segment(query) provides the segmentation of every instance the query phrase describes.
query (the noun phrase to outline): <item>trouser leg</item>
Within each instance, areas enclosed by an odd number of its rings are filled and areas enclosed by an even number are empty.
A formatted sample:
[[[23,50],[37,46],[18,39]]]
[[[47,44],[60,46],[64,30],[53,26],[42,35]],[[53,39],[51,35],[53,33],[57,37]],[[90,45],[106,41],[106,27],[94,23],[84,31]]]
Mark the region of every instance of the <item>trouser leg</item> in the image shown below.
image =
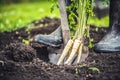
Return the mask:
[[[120,52],[120,0],[110,0],[110,13],[109,11],[110,19],[110,25],[108,33],[103,37],[101,41],[97,43],[94,47],[94,50],[97,52]]]

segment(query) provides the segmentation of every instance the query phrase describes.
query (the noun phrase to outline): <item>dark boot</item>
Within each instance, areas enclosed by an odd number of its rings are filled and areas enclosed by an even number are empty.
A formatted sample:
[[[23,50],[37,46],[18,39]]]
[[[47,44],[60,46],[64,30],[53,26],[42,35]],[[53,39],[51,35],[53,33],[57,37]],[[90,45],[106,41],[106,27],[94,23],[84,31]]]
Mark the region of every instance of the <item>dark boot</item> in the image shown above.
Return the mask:
[[[110,28],[108,32],[99,43],[98,43],[94,46],[94,50],[97,52],[120,52],[120,0],[110,0]]]
[[[60,43],[63,43],[62,36],[62,30],[60,25],[55,31],[48,35],[44,35],[40,34],[36,36],[35,37],[34,41],[37,42],[39,42],[53,47],[58,47],[62,44]],[[65,0],[66,6],[69,6],[71,4],[71,0]]]
[[[37,42],[42,43],[46,45],[48,45],[54,47],[58,47],[62,44],[60,43],[63,43],[62,38],[62,30],[60,25],[55,31],[48,35],[38,34],[40,35],[35,36],[34,41]]]

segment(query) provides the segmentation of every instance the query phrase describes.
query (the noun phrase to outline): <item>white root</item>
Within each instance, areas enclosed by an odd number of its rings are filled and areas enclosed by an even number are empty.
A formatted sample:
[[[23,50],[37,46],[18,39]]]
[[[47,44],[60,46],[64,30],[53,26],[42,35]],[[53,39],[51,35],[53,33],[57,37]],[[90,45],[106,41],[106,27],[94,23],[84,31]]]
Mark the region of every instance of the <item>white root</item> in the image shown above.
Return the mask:
[[[61,63],[68,54],[68,53],[71,48],[73,44],[73,40],[70,39],[64,49],[61,56],[58,61],[57,65],[60,65]]]
[[[79,39],[76,39],[72,48],[72,50],[69,57],[68,58],[65,63],[65,64],[70,65],[73,60],[75,56],[75,54],[76,54],[81,42]]]
[[[85,61],[88,56],[89,53],[88,48],[89,47],[83,46],[82,50],[82,54],[80,62],[81,62]]]
[[[78,51],[77,62],[75,63],[80,63],[82,53],[83,43],[81,43]]]

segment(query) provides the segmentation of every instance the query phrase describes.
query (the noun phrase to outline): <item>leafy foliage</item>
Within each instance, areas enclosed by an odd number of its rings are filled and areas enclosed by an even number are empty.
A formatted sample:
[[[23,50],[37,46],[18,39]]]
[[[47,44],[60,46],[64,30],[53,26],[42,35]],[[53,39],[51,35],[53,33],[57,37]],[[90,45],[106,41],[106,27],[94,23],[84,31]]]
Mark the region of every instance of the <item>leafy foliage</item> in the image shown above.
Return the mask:
[[[68,13],[68,16],[69,24],[71,32],[72,32],[71,35],[72,37],[74,34],[75,33],[71,31],[73,31],[77,30],[77,28],[79,23],[79,16],[81,20],[80,14],[81,16],[82,13],[81,13],[85,8],[85,13],[87,13],[86,16],[93,16],[93,10],[92,12],[93,8],[93,7],[91,3],[94,1],[92,0],[87,0],[87,4],[83,10],[81,10],[82,8],[80,10],[79,6],[81,5],[78,5],[81,4],[82,7],[82,3],[85,2],[81,0],[81,2],[78,1],[80,0],[71,0],[71,2],[70,6],[66,6],[68,7],[66,8]],[[81,24],[82,19],[80,22]],[[79,25],[79,26],[83,26],[81,25]],[[82,16],[83,16],[84,15],[82,15]],[[78,4],[77,4],[77,3],[78,3]]]
[[[67,7],[68,16],[69,24],[71,32],[71,35],[73,38],[74,34],[74,30],[75,32],[77,29],[77,34],[76,32],[75,36],[78,35],[82,37],[82,36],[86,37],[85,36],[89,38],[89,46],[87,47],[91,48],[95,45],[93,43],[94,39],[91,38],[88,30],[90,29],[86,28],[90,26],[86,26],[84,21],[82,20],[84,20],[83,17],[84,16],[86,16],[86,20],[85,21],[87,21],[88,24],[93,24],[99,27],[104,26],[105,26],[105,27],[109,25],[109,18],[108,16],[104,18],[101,19],[101,20],[94,16],[92,2],[93,4],[94,0],[86,0],[87,4],[86,3],[86,7],[84,7],[84,9],[78,7],[81,6],[82,6],[84,1],[85,0],[80,0],[81,1],[80,3],[79,2],[79,0],[73,0],[72,0],[71,5]],[[102,25],[101,22],[105,24],[106,25]],[[83,12],[85,9],[85,13]],[[105,2],[104,0],[103,2]],[[79,3],[77,4],[75,3]],[[85,27],[85,31],[84,29]]]

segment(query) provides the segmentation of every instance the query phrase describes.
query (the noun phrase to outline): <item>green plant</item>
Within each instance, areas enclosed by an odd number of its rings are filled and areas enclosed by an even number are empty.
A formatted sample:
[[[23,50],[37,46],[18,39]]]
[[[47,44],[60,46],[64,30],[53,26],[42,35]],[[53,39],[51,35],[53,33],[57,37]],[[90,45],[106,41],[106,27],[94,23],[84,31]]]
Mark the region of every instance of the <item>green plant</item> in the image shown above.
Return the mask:
[[[88,0],[86,6],[87,7],[82,10],[82,7],[78,7],[81,6],[81,5],[76,4],[78,0],[77,1],[73,0],[72,0],[72,4],[71,5],[67,7],[67,12],[69,12],[70,13],[68,17],[70,29],[71,31],[71,36],[75,38],[77,37],[77,35],[83,35],[80,37],[84,36],[83,37],[87,36],[89,39],[89,46],[87,47],[92,48],[94,46],[93,41],[93,40],[94,39],[90,38],[89,29],[88,27],[90,26],[85,27],[82,23],[83,23],[86,24],[87,22],[87,18],[89,16],[94,16],[93,10],[93,6],[90,4],[94,1],[92,0]],[[82,19],[83,16],[86,22],[81,22],[83,21],[83,19],[82,21],[83,17]],[[76,36],[74,32],[75,30],[79,30],[80,31],[76,31],[76,32]],[[82,2],[82,0],[81,0],[81,4]]]
[[[71,24],[75,25],[76,27],[76,31],[72,39],[69,40],[67,45],[66,45],[60,58],[57,64],[59,65],[64,58],[63,57],[67,56],[69,52],[70,52],[69,56],[65,63],[63,63],[68,65],[71,64],[75,56],[77,55],[77,59],[76,62],[79,63],[81,58],[82,50],[82,49],[84,46],[84,40],[85,34],[88,34],[89,32],[88,29],[90,29],[86,27],[88,27],[87,22],[87,16],[89,15],[93,15],[92,10],[93,9],[92,4],[91,4],[93,0],[72,0],[73,2],[73,4],[76,3],[75,5],[70,6],[70,9],[73,9],[75,8],[76,11],[74,12],[71,10],[70,13],[71,16],[72,14],[72,17],[70,16],[70,20],[72,18],[72,20],[76,19],[76,22],[72,21],[72,23],[70,21],[70,25],[73,25]],[[84,32],[87,31],[88,33]]]
[[[30,43],[30,40],[22,39],[22,42],[27,45]]]
[[[96,67],[90,67],[89,70],[95,71],[99,73],[100,73],[100,69]]]
[[[77,74],[78,76],[79,72],[78,68],[77,67],[75,70],[75,74]]]
[[[93,48],[94,46],[94,42],[93,44],[94,40],[93,38],[89,38],[89,45],[88,46],[89,48]]]

